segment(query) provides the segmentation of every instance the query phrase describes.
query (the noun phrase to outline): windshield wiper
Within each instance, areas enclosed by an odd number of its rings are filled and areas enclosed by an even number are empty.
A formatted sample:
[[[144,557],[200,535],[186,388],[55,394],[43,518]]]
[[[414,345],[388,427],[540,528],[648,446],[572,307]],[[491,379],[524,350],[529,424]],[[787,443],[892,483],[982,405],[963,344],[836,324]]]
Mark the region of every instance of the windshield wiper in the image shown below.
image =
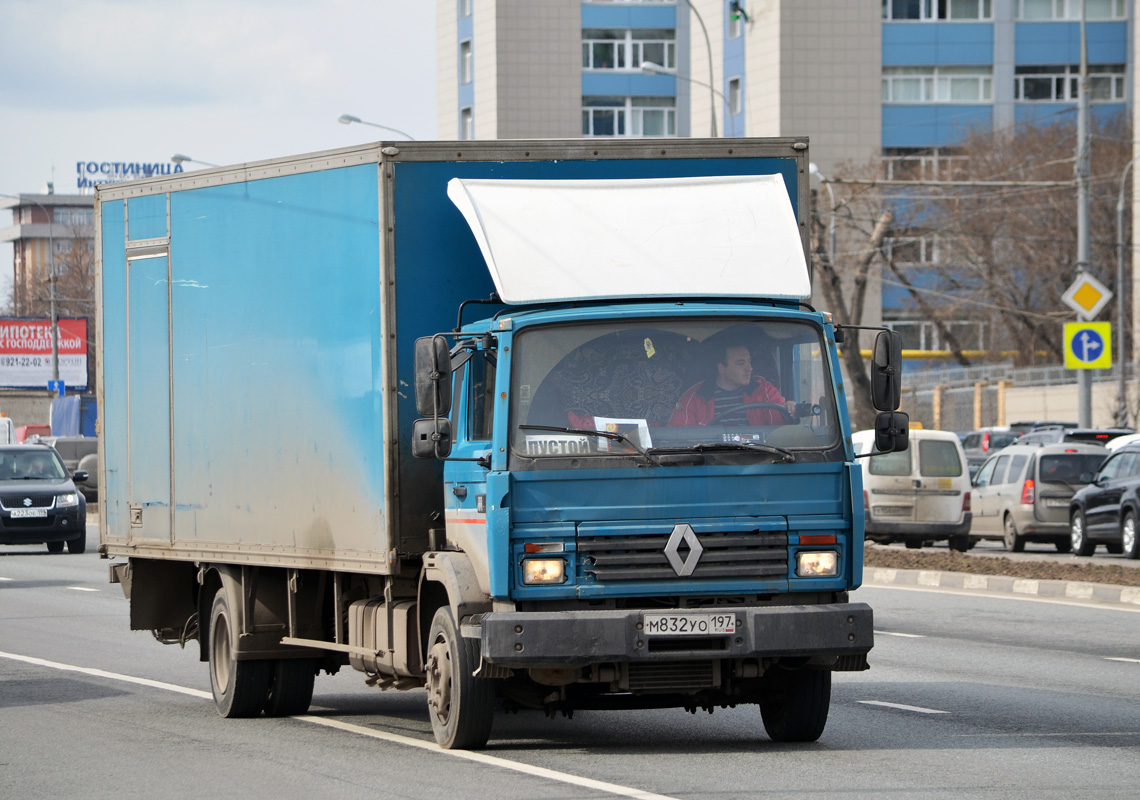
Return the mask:
[[[519,424],[519,430],[538,430],[571,434],[587,435],[616,440],[626,442],[639,454],[652,464],[660,467],[660,461],[636,442],[624,434],[615,432],[542,425]]]
[[[732,442],[700,443],[685,447],[665,448],[653,448],[654,452],[712,451],[721,450],[755,450],[781,456],[781,460],[776,463],[789,463],[797,461],[794,453],[786,449],[757,442],[745,442]]]

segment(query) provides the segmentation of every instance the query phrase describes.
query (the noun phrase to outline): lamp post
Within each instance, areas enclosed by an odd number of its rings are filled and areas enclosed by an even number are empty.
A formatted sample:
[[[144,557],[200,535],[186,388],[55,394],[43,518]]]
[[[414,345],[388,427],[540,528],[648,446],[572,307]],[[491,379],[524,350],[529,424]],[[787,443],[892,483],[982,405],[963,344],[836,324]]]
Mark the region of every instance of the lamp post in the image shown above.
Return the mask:
[[[1136,156],[1126,164],[1121,173],[1116,211],[1116,254],[1117,260],[1116,271],[1117,329],[1117,359],[1119,372],[1117,405],[1115,422],[1118,427],[1127,426],[1127,395],[1125,315],[1125,259],[1124,255],[1125,201],[1124,196],[1128,172],[1140,157]]]
[[[174,164],[180,164],[185,162],[201,164],[201,165],[209,167],[217,167],[218,165],[207,162],[203,162],[192,158],[186,155],[176,153],[169,158]]]
[[[823,174],[815,163],[809,163],[809,174],[814,175],[819,178],[828,194],[831,207],[831,211],[828,224],[828,262],[830,267],[834,268],[834,264],[836,245],[836,230],[835,225],[837,209],[830,179]]]
[[[397,129],[387,126],[363,120],[355,116],[347,114],[343,114],[338,117],[338,122],[346,125],[354,123],[362,124],[396,133],[410,140],[416,140],[410,135]]]
[[[696,18],[703,32],[708,56],[709,70],[709,83],[706,84],[687,78],[690,82],[706,86],[710,89],[710,121],[712,138],[718,138],[715,108],[715,90],[712,84],[714,80],[712,50],[708,31],[702,17],[690,0],[684,0]]]
[[[49,245],[49,274],[48,279],[52,345],[52,381],[59,381],[58,330],[58,319],[57,315],[55,286],[56,278],[54,260],[53,216],[44,205],[35,200],[27,199],[44,211],[48,221]],[[22,202],[25,198],[19,195],[0,194],[2,196],[16,199]]]
[[[641,71],[647,74],[658,74],[672,76],[700,86],[704,86],[708,87],[714,96],[720,96],[727,106],[728,100],[721,92],[710,85],[679,73],[674,70],[669,70],[653,62],[642,62],[640,67]],[[734,117],[729,114],[730,136],[735,137]],[[717,136],[714,123],[713,137]],[[715,101],[714,108],[709,110],[715,112]]]

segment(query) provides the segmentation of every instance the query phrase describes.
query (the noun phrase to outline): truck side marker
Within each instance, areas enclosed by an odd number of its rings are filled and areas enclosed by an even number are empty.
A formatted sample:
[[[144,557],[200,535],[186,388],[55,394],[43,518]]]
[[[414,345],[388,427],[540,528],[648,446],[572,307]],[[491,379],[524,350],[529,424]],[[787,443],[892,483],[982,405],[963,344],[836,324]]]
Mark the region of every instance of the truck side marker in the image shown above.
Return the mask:
[[[575,786],[637,800],[678,800],[671,797],[620,785],[592,779],[501,758],[474,751],[443,750],[435,742],[386,732],[363,726],[306,714],[292,718],[300,721],[437,753]],[[213,700],[212,693],[157,681],[15,654],[0,651],[0,657],[47,668],[77,673],[185,694],[202,699]]]

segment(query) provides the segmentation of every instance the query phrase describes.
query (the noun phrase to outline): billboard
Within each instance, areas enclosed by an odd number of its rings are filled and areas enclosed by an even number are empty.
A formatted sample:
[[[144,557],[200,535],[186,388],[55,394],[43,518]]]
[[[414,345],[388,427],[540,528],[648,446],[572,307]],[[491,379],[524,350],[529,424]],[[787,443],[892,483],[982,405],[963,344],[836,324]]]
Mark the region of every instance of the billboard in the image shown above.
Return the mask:
[[[53,376],[52,361],[52,331],[50,319],[0,318],[0,387],[13,388],[35,388],[46,389]],[[58,369],[59,377],[68,389],[83,390],[88,389],[88,351],[87,318],[62,318],[58,320],[59,331],[58,346],[59,362]]]

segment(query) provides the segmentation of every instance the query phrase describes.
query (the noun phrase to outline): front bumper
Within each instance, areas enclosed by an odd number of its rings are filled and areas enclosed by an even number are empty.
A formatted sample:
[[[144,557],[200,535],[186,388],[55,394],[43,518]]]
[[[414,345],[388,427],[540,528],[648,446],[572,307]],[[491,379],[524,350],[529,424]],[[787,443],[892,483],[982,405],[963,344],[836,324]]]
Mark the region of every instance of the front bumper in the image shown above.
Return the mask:
[[[643,610],[532,612],[495,612],[482,615],[480,628],[481,656],[490,663],[511,668],[555,667],[580,667],[595,663],[824,656],[864,656],[873,646],[873,609],[862,603],[816,605],[733,608],[715,607],[716,613],[735,612],[737,619],[736,633],[723,636],[691,637],[647,636],[642,629]]]
[[[81,504],[77,507],[49,511],[46,517],[14,520],[5,512],[0,514],[0,544],[9,545],[21,545],[70,541],[86,535],[85,507]]]

